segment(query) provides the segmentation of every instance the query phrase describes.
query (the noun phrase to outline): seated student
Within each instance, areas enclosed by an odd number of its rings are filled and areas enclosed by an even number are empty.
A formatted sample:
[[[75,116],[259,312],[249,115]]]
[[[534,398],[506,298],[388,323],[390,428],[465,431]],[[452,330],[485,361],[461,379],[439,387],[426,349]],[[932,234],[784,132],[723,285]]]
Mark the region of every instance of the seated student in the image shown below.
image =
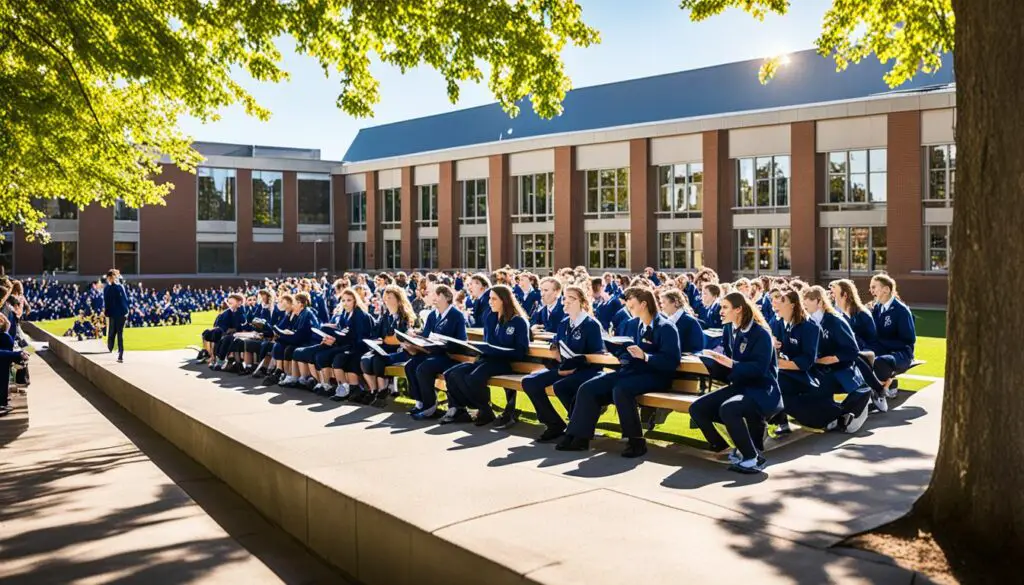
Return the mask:
[[[312,328],[319,327],[320,323],[315,314],[309,307],[310,297],[306,292],[298,292],[293,297],[292,315],[289,329],[292,333],[284,333],[278,332],[272,351],[273,358],[284,373],[278,384],[285,387],[297,386],[299,378],[298,366],[294,363],[293,356],[296,349],[308,345],[313,337]]]
[[[608,331],[612,329],[612,323],[613,319],[623,306],[621,299],[617,296],[612,298],[605,290],[605,281],[595,276],[591,281],[593,299],[593,312],[604,330]]]
[[[628,346],[620,358],[623,364],[619,370],[602,373],[586,382],[579,388],[570,418],[566,434],[556,448],[560,450],[573,451],[587,450],[603,406],[614,403],[618,414],[623,436],[629,443],[622,455],[630,458],[644,455],[647,449],[637,408],[636,396],[669,389],[681,359],[678,330],[667,318],[659,314],[654,293],[646,287],[630,286],[623,293],[626,305],[635,317],[626,329],[633,331],[634,344]]]
[[[0,416],[5,416],[10,413],[12,409],[9,403],[9,390],[10,370],[13,364],[27,362],[29,355],[16,347],[14,339],[7,331],[10,329],[11,323],[5,315],[0,314],[0,375],[4,379],[0,389]]]
[[[370,315],[364,299],[355,289],[346,289],[342,294],[342,303],[347,313],[347,321],[341,330],[344,334],[335,342],[342,350],[333,357],[330,367],[338,384],[332,400],[339,401],[346,399],[357,402],[363,402],[365,392],[362,388],[360,380],[362,372],[360,360],[367,347],[361,341],[371,338],[376,327],[374,319]],[[379,290],[391,285],[383,284]]]
[[[803,289],[802,301],[810,321],[818,324],[821,329],[821,334],[815,364],[812,368],[812,373],[819,383],[817,389],[789,396],[783,388],[784,411],[802,425],[812,428],[856,433],[867,418],[869,393],[863,378],[854,364],[858,355],[858,347],[852,330],[849,325],[833,308],[824,289],[818,285]],[[834,394],[847,394],[841,405],[834,401]]]
[[[334,359],[345,351],[348,347],[332,335],[321,337],[316,334],[311,338],[311,344],[294,351],[293,358],[297,364],[299,373],[299,385],[311,390],[318,395],[328,397],[335,395],[335,389],[331,383],[333,377],[332,366]],[[337,293],[341,300],[336,306],[334,314],[327,322],[321,323],[319,329],[327,333],[334,331],[343,331],[348,325],[348,320],[356,305],[357,294],[346,295],[339,291]],[[335,283],[336,292],[339,285]]]
[[[408,411],[416,421],[439,418],[443,415],[437,408],[436,376],[459,363],[445,353],[431,354],[409,343],[402,343],[403,349],[411,355],[404,367],[411,397],[415,402],[414,407]],[[455,294],[447,284],[435,285],[429,295],[434,308],[428,316],[419,335],[426,337],[434,333],[461,340],[467,340],[465,315],[452,305]]]
[[[855,361],[855,366],[871,390],[870,399],[871,405],[881,412],[886,412],[888,407],[885,387],[875,374],[869,359],[874,357],[872,350],[877,344],[877,333],[871,311],[862,303],[856,285],[849,279],[833,280],[829,285],[830,292],[841,315],[852,329],[859,351]]]
[[[261,335],[257,337],[244,340],[242,349],[243,363],[242,373],[258,377],[263,374],[262,358],[258,359],[263,345],[273,338],[273,326],[278,324],[280,317],[281,310],[276,304],[273,289],[263,289],[258,292],[258,303],[252,311],[249,325]]]
[[[661,311],[676,328],[679,334],[681,353],[686,354],[695,354],[703,350],[705,345],[704,334],[699,322],[693,314],[681,291],[674,289],[666,289],[659,293]]]
[[[562,303],[567,314],[558,327],[557,333],[550,346],[559,356],[558,363],[548,368],[534,372],[524,377],[522,383],[523,389],[535,407],[538,420],[547,427],[537,441],[546,442],[559,438],[565,433],[566,425],[553,407],[546,391],[547,386],[553,386],[554,391],[567,412],[571,413],[576,394],[581,385],[600,373],[601,366],[587,363],[585,355],[605,352],[601,326],[592,315],[592,307],[583,287],[569,284],[565,289]],[[579,357],[568,359],[561,357],[559,343],[563,343]]]
[[[534,313],[540,306],[542,294],[538,289],[538,279],[536,275],[526,272],[518,276],[517,281],[518,291],[515,296],[528,317],[532,317]]]
[[[215,370],[221,370],[225,368],[227,361],[227,355],[234,340],[234,335],[238,332],[242,330],[245,325],[244,317],[244,313],[241,307],[244,302],[244,296],[238,293],[233,293],[227,297],[228,310],[225,312],[227,315],[225,323],[226,328],[223,333],[214,345],[214,356],[217,360],[210,366]]]
[[[408,360],[409,356],[400,346],[398,340],[395,336],[396,331],[406,333],[415,324],[415,316],[405,291],[396,284],[385,287],[382,293],[383,302],[386,310],[377,323],[371,337],[381,339],[383,349],[389,351],[385,357],[373,351],[365,353],[361,358],[360,365],[369,390],[362,402],[384,404],[391,392],[389,385],[389,378],[385,377],[385,370],[387,366]]]
[[[489,306],[488,293],[491,287],[489,279],[482,273],[478,273],[471,276],[468,281],[467,287],[469,294],[465,301],[467,316],[467,326],[477,328],[483,327],[489,310]]]
[[[705,363],[714,363],[729,369],[728,386],[700,397],[690,407],[689,414],[714,451],[724,451],[729,445],[715,428],[715,423],[724,424],[736,448],[730,455],[731,470],[743,473],[756,473],[762,470],[767,461],[762,454],[766,420],[780,411],[783,406],[778,381],[778,369],[773,341],[763,317],[751,301],[738,292],[734,292],[721,299],[721,313],[725,324],[723,328],[724,354],[705,349]]]
[[[214,320],[214,324],[212,328],[204,330],[201,335],[204,345],[197,359],[198,362],[206,361],[211,368],[216,362],[216,345],[227,331],[229,331],[232,324],[236,323],[240,324],[231,309],[231,299],[225,301],[223,309]]]
[[[801,301],[800,295],[793,289],[781,294],[778,304],[779,314],[784,324],[778,337],[774,337],[774,346],[777,352],[777,361],[779,369],[778,381],[785,409],[791,397],[818,392],[819,383],[813,372],[818,353],[821,331],[818,323],[809,319]],[[788,409],[776,414],[770,421],[775,427],[775,435],[788,434],[790,430],[787,415]]]
[[[897,386],[895,376],[908,370],[914,358],[914,347],[916,343],[916,334],[914,318],[909,309],[898,297],[895,280],[884,274],[877,274],[871,278],[869,289],[876,302],[871,311],[878,336],[875,347],[870,348],[874,353],[873,370],[885,389],[888,397],[894,397]]]
[[[696,311],[699,322],[704,329],[716,329],[722,327],[722,321],[719,298],[722,293],[721,287],[714,283],[704,284],[701,295],[700,310]]]
[[[772,334],[775,339],[781,338],[781,331],[785,329],[785,324],[779,315],[779,310],[778,305],[783,294],[783,290],[779,288],[772,288],[766,296],[769,300],[769,307],[767,311],[762,311],[762,314],[765,318]]]
[[[562,285],[558,280],[552,277],[545,277],[539,281],[539,302],[534,310],[530,315],[531,333],[555,333],[566,315],[564,308],[561,301]]]
[[[490,310],[484,325],[484,342],[509,351],[487,351],[475,361],[454,366],[444,373],[449,399],[449,412],[440,420],[441,424],[472,421],[479,427],[497,420],[490,405],[490,391],[486,381],[491,377],[513,372],[511,362],[520,361],[526,356],[529,347],[530,333],[528,323],[510,288],[505,285],[498,285],[490,288],[489,301]],[[467,408],[478,409],[478,414],[474,420],[469,417]]]

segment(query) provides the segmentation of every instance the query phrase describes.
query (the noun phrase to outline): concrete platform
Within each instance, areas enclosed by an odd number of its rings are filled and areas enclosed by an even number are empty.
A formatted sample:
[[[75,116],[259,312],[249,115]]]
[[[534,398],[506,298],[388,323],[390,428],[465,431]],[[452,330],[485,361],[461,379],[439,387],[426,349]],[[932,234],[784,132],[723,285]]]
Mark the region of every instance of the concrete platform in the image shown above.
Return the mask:
[[[573,583],[672,582],[693,578],[726,583],[757,577],[759,583],[911,583],[915,576],[880,556],[848,556],[830,547],[846,537],[902,516],[927,486],[937,448],[942,385],[917,393],[898,409],[872,417],[858,436],[826,434],[773,450],[767,475],[739,476],[714,463],[688,456],[682,448],[655,448],[645,460],[624,460],[617,455],[618,445],[606,440],[589,454],[560,453],[530,440],[537,427],[521,428],[523,434],[417,423],[401,412],[333,403],[303,391],[257,386],[258,381],[187,365],[193,351],[128,353],[120,365],[95,342],[50,341],[52,350],[130,411],[239,492],[259,510],[315,552],[367,585],[417,583]]]

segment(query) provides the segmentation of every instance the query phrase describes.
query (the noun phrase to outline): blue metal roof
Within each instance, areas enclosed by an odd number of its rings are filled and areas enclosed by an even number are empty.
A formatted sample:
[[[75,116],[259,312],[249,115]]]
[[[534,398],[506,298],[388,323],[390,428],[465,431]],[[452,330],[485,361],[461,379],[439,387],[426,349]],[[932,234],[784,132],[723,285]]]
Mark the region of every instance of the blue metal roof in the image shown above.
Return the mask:
[[[782,66],[769,84],[761,85],[757,76],[763,60],[757,59],[577,89],[567,94],[562,115],[550,120],[538,118],[528,103],[523,103],[518,118],[510,119],[497,103],[431,116],[366,128],[359,131],[343,159],[348,163],[493,142],[503,138],[526,138],[561,133],[602,129],[620,126],[860,98],[893,91],[882,80],[889,67],[870,57],[838,74],[832,59],[820,56],[812,49],[791,54],[789,64]],[[924,90],[954,83],[952,54],[946,54],[940,71],[932,75],[920,73],[896,91]]]

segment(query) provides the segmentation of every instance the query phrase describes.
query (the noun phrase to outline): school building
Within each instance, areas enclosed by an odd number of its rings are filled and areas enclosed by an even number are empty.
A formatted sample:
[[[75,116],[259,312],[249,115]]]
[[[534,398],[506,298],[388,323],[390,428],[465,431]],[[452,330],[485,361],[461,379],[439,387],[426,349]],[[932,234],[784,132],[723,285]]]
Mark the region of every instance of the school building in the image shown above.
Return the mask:
[[[59,201],[46,201],[53,241],[45,246],[27,243],[17,229],[8,234],[0,258],[10,274],[31,275],[46,271],[81,278],[99,275],[113,264],[142,281],[228,282],[270,274],[353,269],[484,269],[509,264],[543,273],[553,267],[585,265],[595,271],[639,271],[648,266],[675,273],[707,264],[728,280],[742,275],[783,274],[819,282],[842,276],[862,279],[881,269],[898,279],[903,297],[914,303],[945,304],[955,168],[955,90],[951,54],[941,68],[892,91],[882,80],[887,68],[871,59],[838,74],[832,61],[808,51],[793,54],[768,85],[758,83],[760,59],[573,90],[566,98],[563,116],[542,121],[523,103],[520,116],[512,120],[495,104],[360,130],[342,162],[321,160],[317,150],[197,143],[207,160],[194,176],[167,164],[158,179],[176,185],[165,207],[73,209]]]

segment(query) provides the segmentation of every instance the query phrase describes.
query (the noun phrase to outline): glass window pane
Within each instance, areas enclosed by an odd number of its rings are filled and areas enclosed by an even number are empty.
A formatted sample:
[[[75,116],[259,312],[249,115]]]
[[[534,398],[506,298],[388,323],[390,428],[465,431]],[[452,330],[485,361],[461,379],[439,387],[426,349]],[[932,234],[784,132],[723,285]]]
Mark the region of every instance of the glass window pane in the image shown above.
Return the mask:
[[[595,170],[586,171],[587,183],[587,189],[597,189],[599,185],[599,172]]]
[[[774,157],[774,178],[790,178],[790,157],[785,155],[783,155]]]
[[[589,247],[591,250],[600,248],[600,240],[601,234],[593,232],[589,234]]]
[[[754,247],[756,239],[756,231],[751,229],[747,229],[745,230],[740,230],[740,247]]]
[[[324,179],[301,178],[301,174],[298,183],[298,223],[308,225],[331,225],[331,184],[329,175],[324,175]]]
[[[687,232],[676,232],[674,235],[674,247],[677,249],[685,249],[686,247]]]
[[[672,196],[674,192],[673,186],[669,184],[662,184],[659,188],[659,195],[658,212],[670,212],[675,208],[672,200]]]
[[[828,170],[829,174],[845,174],[847,171],[847,157],[845,152],[834,152],[829,153]]]
[[[943,271],[948,270],[948,255],[946,249],[933,249],[930,253],[930,270]]]
[[[934,200],[942,200],[946,199],[946,172],[943,170],[929,172],[929,181],[928,198]]]
[[[829,203],[842,203],[846,201],[846,175],[831,175],[829,181]]]
[[[598,195],[598,191],[595,187],[595,189],[589,189],[587,193],[587,204],[586,213],[597,213],[599,209]]]
[[[665,250],[670,250],[672,246],[672,233],[668,232],[663,232],[659,234],[660,245],[660,249]]]
[[[738,182],[739,196],[738,206],[743,207],[754,207],[754,163],[753,159],[739,159],[739,178]]]
[[[760,207],[766,207],[771,205],[771,180],[758,180],[756,186],[757,191],[756,194],[756,204]]]
[[[830,248],[835,249],[844,249],[846,246],[846,240],[847,236],[846,232],[846,228],[830,228]]]
[[[887,201],[887,174],[883,173],[872,173],[870,176],[870,201],[881,203]]]
[[[948,158],[949,166],[952,169],[956,167],[956,148],[957,148],[955,144],[948,146],[947,154]]]
[[[872,247],[879,248],[883,248],[887,247],[887,231],[886,227],[875,227],[871,229],[872,240],[871,243]]]
[[[625,213],[629,211],[629,194],[628,183],[626,184],[620,184],[617,188],[616,192],[617,206],[616,211]]]
[[[867,201],[867,192],[868,188],[867,183],[867,174],[850,174],[850,202],[862,203]]]
[[[617,234],[613,232],[605,232],[604,235],[604,249],[612,249],[616,247],[617,238]]]
[[[849,151],[849,169],[851,173],[863,173],[867,172],[867,151],[861,150]]]
[[[789,178],[777,178],[775,181],[775,197],[776,195],[775,205],[781,207],[789,206],[788,194]]]
[[[887,149],[874,149],[869,152],[869,172],[887,172]]]
[[[589,253],[589,268],[595,269],[596,268],[601,268],[600,257],[601,259],[601,254],[599,250],[592,249]]]

